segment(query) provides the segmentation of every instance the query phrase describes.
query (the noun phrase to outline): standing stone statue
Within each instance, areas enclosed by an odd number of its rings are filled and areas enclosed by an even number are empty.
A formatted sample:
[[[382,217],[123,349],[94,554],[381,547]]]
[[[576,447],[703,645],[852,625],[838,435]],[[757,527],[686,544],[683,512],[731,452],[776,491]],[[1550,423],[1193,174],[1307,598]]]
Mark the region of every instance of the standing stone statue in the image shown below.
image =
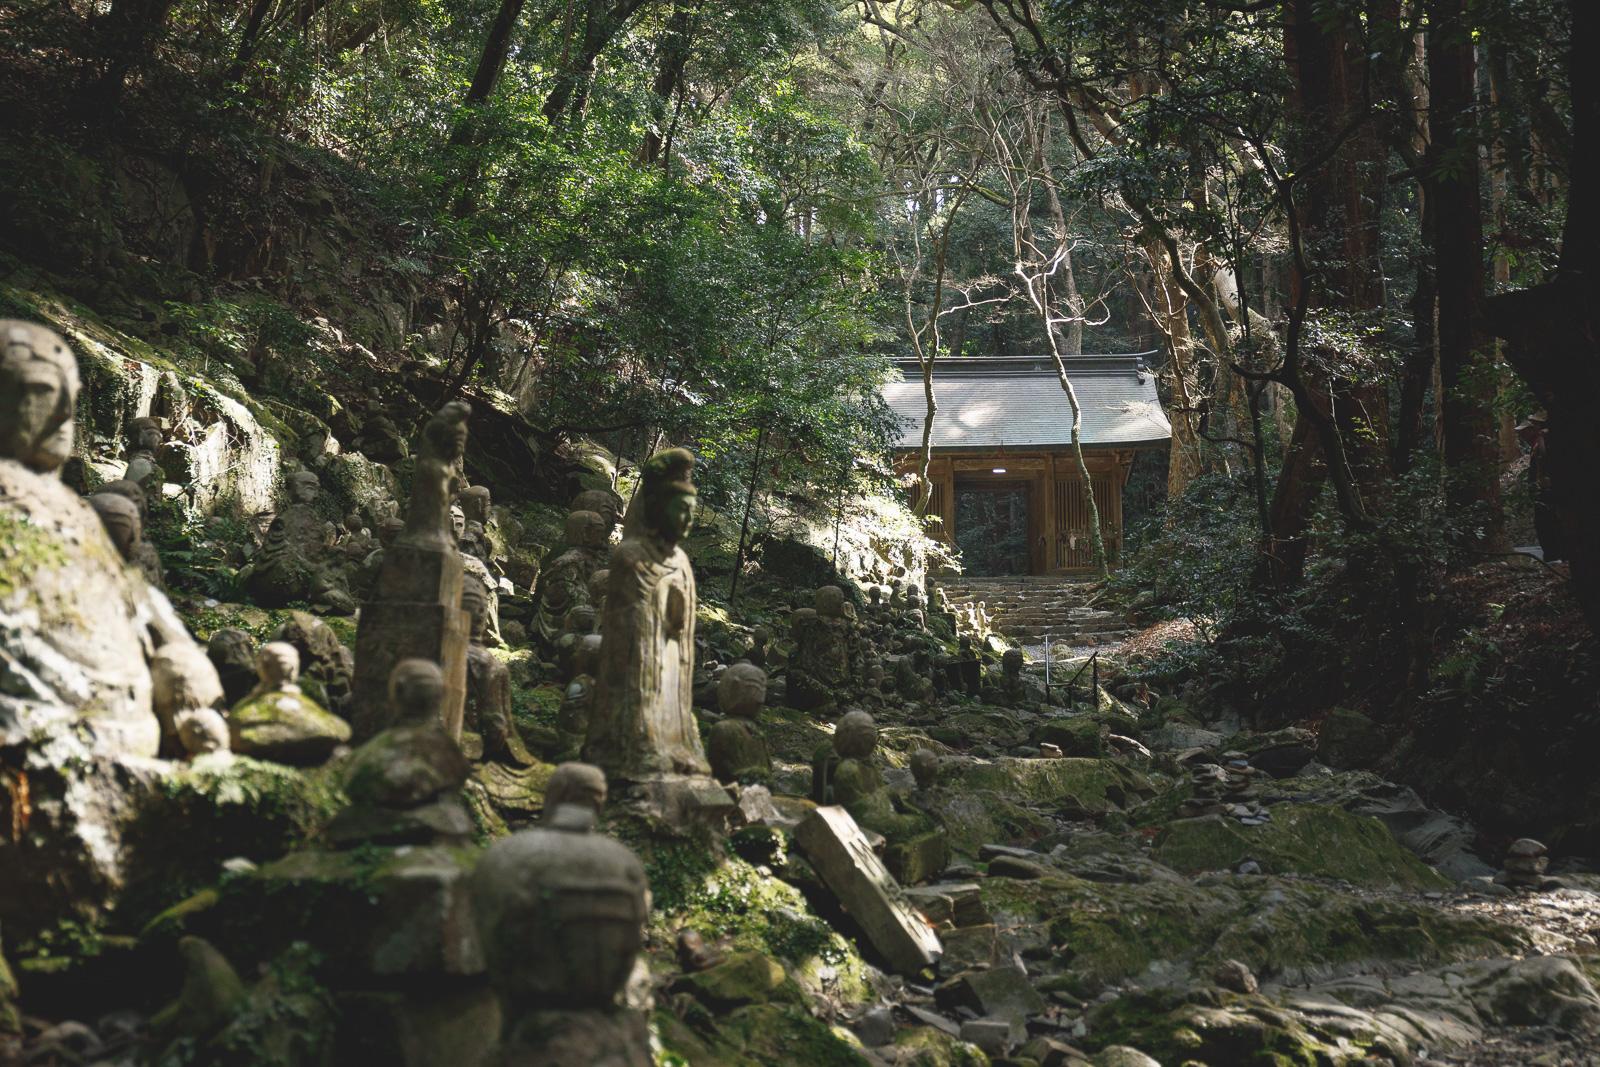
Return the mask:
[[[143,759],[157,755],[163,733],[154,703],[152,662],[159,649],[174,646],[162,669],[195,672],[177,688],[193,694],[221,687],[205,655],[183,656],[174,649],[195,644],[167,600],[126,565],[90,504],[62,484],[57,474],[73,448],[79,380],[76,361],[61,336],[31,322],[0,320],[0,524],[12,553],[0,566],[9,580],[0,582],[0,746],[8,772],[0,775],[0,825],[26,801],[30,814],[26,835],[0,834],[0,920],[9,935],[20,936],[68,917],[83,919],[115,900],[123,876],[124,850],[104,847],[120,839],[153,777]],[[19,798],[13,770],[27,775],[28,795]]]
[[[649,887],[642,864],[626,846],[593,831],[595,813],[584,803],[555,804],[538,827],[501,839],[486,851],[472,875],[472,905],[490,981],[501,1002],[503,1025],[500,1045],[482,1062],[485,1067],[647,1067],[654,1062],[644,1015],[619,1003],[643,942],[643,928],[649,913]]]
[[[582,637],[573,656],[574,676],[566,686],[557,716],[557,729],[560,739],[560,758],[575,758],[580,754],[586,739],[594,698],[595,678],[602,646],[602,637],[598,634],[587,634]]]
[[[511,684],[508,667],[485,648],[488,593],[479,580],[470,576],[464,582],[462,605],[472,619],[471,641],[468,651],[468,688],[465,720],[454,724],[452,735],[458,739],[463,725],[469,726],[481,736],[484,757],[499,762],[527,766],[534,762],[512,720]]]
[[[357,638],[353,721],[357,738],[370,737],[388,724],[388,680],[397,663],[410,658],[428,659],[441,667],[444,687],[441,709],[445,721],[461,722],[465,704],[470,618],[460,607],[464,569],[450,518],[451,502],[458,487],[466,445],[470,407],[459,401],[448,403],[425,425],[413,475],[410,506],[402,533],[386,548],[376,587],[362,610]]]
[[[679,544],[693,524],[697,493],[692,481],[694,456],[682,448],[659,452],[644,464],[641,483],[625,522],[623,541],[611,552],[609,585],[602,627],[605,648],[584,756],[616,780],[639,781],[673,775],[706,776],[709,771],[692,706],[696,588],[688,558]]]
[[[789,664],[787,697],[791,705],[802,710],[818,709],[826,712],[851,695],[855,661],[859,656],[859,640],[854,622],[849,617],[843,591],[838,586],[825,586],[816,590],[813,609],[798,609],[791,617],[791,630],[796,646]]]
[[[566,518],[565,543],[569,546],[541,572],[538,595],[539,604],[535,624],[537,633],[548,643],[554,643],[562,633],[564,620],[573,609],[589,604],[589,578],[603,566],[608,533],[603,516],[591,511],[572,511]]]

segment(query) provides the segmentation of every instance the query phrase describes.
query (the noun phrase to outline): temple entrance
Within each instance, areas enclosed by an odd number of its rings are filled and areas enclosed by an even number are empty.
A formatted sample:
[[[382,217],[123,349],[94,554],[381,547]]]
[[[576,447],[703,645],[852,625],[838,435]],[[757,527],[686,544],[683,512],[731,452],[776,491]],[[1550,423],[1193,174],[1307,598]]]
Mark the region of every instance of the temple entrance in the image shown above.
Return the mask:
[[[1025,575],[1031,572],[1030,505],[1030,483],[1018,480],[996,481],[986,480],[976,482],[958,481],[955,487],[955,542],[961,551],[967,576]]]

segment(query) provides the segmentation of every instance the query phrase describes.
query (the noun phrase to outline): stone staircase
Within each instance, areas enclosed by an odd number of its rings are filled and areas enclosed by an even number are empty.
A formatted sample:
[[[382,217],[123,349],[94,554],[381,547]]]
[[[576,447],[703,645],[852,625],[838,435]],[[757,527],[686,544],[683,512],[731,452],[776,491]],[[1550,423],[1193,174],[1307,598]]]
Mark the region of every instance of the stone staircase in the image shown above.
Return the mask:
[[[1135,633],[1121,613],[1096,609],[1083,603],[1092,587],[1091,580],[1049,575],[986,577],[957,576],[935,580],[945,590],[953,605],[983,602],[997,630],[1011,641],[1025,646],[1040,645],[1048,634],[1052,643],[1081,647],[1116,644]]]

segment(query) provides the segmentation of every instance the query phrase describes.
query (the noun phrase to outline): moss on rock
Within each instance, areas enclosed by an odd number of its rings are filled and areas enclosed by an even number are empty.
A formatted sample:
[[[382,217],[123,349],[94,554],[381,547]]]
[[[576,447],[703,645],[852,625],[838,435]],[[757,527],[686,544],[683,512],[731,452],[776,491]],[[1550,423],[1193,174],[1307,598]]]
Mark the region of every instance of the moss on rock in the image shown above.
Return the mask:
[[[1327,805],[1274,805],[1270,822],[1250,827],[1221,815],[1171,821],[1156,843],[1156,857],[1168,865],[1184,872],[1232,869],[1246,859],[1255,859],[1267,873],[1321,876],[1369,885],[1388,885],[1421,888],[1443,888],[1451,884],[1397,842],[1381,821]]]

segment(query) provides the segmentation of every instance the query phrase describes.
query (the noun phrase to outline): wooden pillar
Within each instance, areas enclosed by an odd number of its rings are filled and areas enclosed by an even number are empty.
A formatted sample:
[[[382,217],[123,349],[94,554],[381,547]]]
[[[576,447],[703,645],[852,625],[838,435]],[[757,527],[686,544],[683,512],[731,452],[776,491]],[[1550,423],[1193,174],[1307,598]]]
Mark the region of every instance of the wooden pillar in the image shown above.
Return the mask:
[[[1059,516],[1057,512],[1057,488],[1056,453],[1052,451],[1047,454],[1047,461],[1043,477],[1044,485],[1044,496],[1042,512],[1044,520],[1043,531],[1045,546],[1045,557],[1042,568],[1042,573],[1055,573],[1058,569]]]

